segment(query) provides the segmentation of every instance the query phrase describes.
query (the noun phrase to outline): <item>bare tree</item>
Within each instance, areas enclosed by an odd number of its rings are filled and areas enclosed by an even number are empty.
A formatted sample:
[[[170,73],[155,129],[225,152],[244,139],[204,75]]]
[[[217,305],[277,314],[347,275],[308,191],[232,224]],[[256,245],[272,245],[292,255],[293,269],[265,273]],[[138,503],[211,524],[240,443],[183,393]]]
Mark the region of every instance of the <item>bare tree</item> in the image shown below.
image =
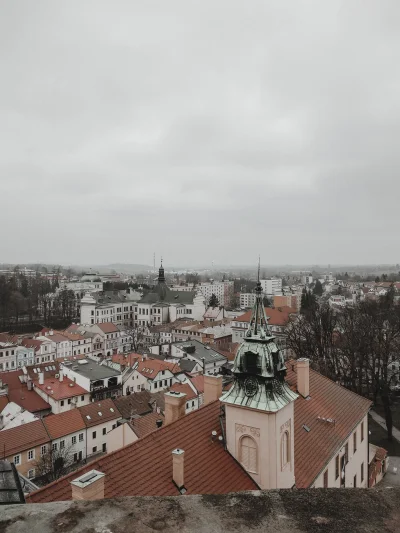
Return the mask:
[[[69,472],[70,467],[73,462],[73,457],[75,450],[73,445],[61,447],[61,443],[58,443],[57,450],[50,446],[50,447],[45,454],[40,457],[35,463],[36,477],[42,477],[46,484],[56,480],[65,475]]]

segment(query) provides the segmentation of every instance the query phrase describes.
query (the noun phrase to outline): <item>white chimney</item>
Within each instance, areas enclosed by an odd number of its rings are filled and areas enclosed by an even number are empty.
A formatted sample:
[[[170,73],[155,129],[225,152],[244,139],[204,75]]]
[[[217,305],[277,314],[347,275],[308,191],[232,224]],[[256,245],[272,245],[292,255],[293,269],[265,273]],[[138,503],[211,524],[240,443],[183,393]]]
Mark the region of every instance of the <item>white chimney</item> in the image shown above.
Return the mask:
[[[60,370],[59,377],[59,381],[62,382],[63,382],[64,374],[63,376],[63,372],[64,371]]]
[[[44,383],[44,374],[45,373],[41,372],[39,374],[39,385],[43,385]]]
[[[173,465],[173,481],[176,485],[180,491],[184,486],[184,450],[178,448],[172,451]]]
[[[299,394],[305,398],[309,397],[309,359],[303,358],[297,360],[297,390]]]

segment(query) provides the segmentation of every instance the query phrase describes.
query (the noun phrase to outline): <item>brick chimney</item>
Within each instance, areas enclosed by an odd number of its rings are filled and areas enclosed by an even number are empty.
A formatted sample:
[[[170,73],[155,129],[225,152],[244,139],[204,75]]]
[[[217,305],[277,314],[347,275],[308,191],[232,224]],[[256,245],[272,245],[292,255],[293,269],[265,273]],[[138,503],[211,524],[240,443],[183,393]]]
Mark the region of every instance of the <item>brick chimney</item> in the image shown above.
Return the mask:
[[[185,415],[186,399],[186,394],[172,391],[164,394],[165,402],[165,423],[166,425],[177,420]]]
[[[72,494],[72,500],[95,500],[104,499],[105,479],[105,474],[95,470],[91,470],[71,482]]]
[[[305,398],[309,396],[309,359],[303,358],[297,360],[297,390],[299,394]]]
[[[173,467],[173,481],[177,487],[180,492],[184,485],[184,450],[178,448],[172,451]]]
[[[210,375],[204,374],[204,403],[205,405],[211,402],[218,400],[222,395],[222,375]]]

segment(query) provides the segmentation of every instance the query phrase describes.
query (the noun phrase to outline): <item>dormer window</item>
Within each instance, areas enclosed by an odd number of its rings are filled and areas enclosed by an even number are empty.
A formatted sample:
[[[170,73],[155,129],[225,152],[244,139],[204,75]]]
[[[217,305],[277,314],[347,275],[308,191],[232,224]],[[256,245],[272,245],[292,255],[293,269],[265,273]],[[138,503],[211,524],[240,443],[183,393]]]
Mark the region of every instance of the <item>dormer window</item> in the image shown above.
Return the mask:
[[[261,358],[258,353],[254,353],[254,352],[249,351],[244,354],[243,366],[243,370],[245,373],[254,374],[260,374],[261,372]]]

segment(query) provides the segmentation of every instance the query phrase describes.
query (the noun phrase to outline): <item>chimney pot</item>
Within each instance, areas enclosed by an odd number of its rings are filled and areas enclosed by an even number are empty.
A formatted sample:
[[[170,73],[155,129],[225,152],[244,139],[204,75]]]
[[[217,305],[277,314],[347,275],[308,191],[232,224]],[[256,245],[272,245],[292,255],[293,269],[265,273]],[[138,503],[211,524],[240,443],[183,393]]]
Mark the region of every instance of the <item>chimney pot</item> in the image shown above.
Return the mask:
[[[178,448],[172,451],[173,465],[173,481],[177,487],[180,491],[184,486],[184,450]]]
[[[299,394],[305,398],[309,397],[309,359],[303,358],[297,360],[297,389]]]

